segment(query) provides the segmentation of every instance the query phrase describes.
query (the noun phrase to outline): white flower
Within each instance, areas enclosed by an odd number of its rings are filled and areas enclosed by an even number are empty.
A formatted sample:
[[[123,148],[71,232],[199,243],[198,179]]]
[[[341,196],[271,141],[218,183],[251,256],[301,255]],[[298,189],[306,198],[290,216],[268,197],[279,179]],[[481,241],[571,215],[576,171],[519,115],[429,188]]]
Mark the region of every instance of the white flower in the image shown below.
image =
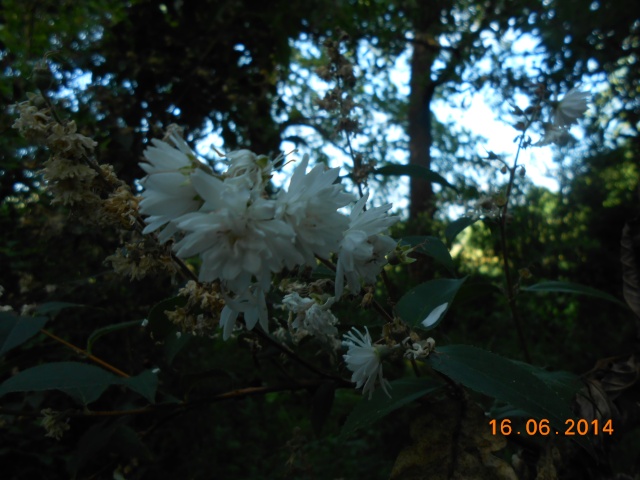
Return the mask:
[[[342,295],[345,277],[352,293],[357,293],[361,290],[360,277],[367,283],[374,283],[377,275],[386,262],[385,256],[395,248],[397,242],[382,233],[399,219],[386,214],[392,205],[388,204],[364,211],[364,207],[369,194],[365,194],[355,205],[350,216],[349,229],[345,232],[340,245],[336,270],[336,286],[335,295],[338,299]]]
[[[411,342],[410,338],[405,339],[402,343],[406,350],[403,357],[415,360],[424,358],[428,357],[431,352],[435,349],[435,340],[430,337],[428,339],[415,342]]]
[[[150,233],[169,223],[159,235],[159,240],[164,243],[175,234],[177,230],[173,220],[188,213],[197,211],[202,203],[198,198],[190,180],[190,175],[200,165],[194,154],[185,142],[177,136],[172,136],[171,139],[177,148],[173,147],[167,143],[156,139],[151,140],[154,146],[146,148],[144,155],[148,163],[140,163],[140,167],[148,174],[140,183],[145,187],[140,204],[140,213],[149,217],[144,220],[147,224],[142,233]]]
[[[324,340],[331,340],[337,336],[338,332],[336,327],[338,320],[329,309],[334,302],[334,297],[329,298],[324,304],[320,304],[311,298],[303,298],[296,292],[286,295],[283,299],[283,308],[290,311],[290,318],[291,326],[299,332],[305,334],[316,336]],[[294,313],[296,315],[295,319],[291,322]]]
[[[543,126],[544,130],[544,134],[542,138],[532,146],[545,146],[551,144],[555,144],[559,146],[563,146],[567,144],[571,137],[567,127],[559,127],[555,125],[548,123],[544,123]]]
[[[241,294],[247,289],[254,279],[264,291],[268,291],[272,273],[302,263],[302,256],[292,247],[296,232],[285,222],[274,218],[275,202],[261,197],[253,198],[249,190],[230,184],[200,170],[190,177],[196,192],[205,200],[199,212],[187,214],[176,220],[177,227],[186,232],[184,238],[176,244],[177,255],[183,258],[199,254],[202,260],[199,277],[200,281],[209,282],[219,279],[233,292]]]
[[[386,394],[390,397],[388,389],[390,386],[388,381],[383,378],[381,356],[389,347],[372,345],[372,341],[367,328],[365,326],[365,335],[354,327],[351,332],[347,333],[342,345],[348,347],[348,351],[343,357],[348,367],[353,373],[351,380],[356,383],[356,388],[363,388],[363,394],[368,393],[370,399],[375,389],[375,382],[377,377],[382,388]]]
[[[224,175],[226,182],[257,191],[261,193],[265,185],[271,177],[273,167],[273,163],[265,156],[257,156],[249,150],[244,149],[229,153],[226,157],[230,164]]]
[[[225,297],[226,304],[221,313],[220,320],[220,325],[223,330],[223,339],[227,340],[231,334],[239,313],[243,313],[246,327],[250,330],[254,328],[259,321],[261,327],[268,332],[268,313],[264,291],[257,285],[253,285],[246,289],[242,294],[233,299]]]
[[[580,91],[575,88],[571,89],[557,105],[554,111],[553,122],[554,125],[560,127],[566,127],[572,124],[586,112],[587,108],[587,102],[590,95],[589,93]]]
[[[296,231],[295,247],[302,255],[307,265],[315,265],[315,256],[327,259],[331,252],[337,251],[343,233],[348,227],[348,219],[337,210],[342,207],[347,205],[353,198],[345,192],[340,184],[334,184],[339,174],[339,167],[325,171],[323,165],[317,165],[306,174],[309,158],[306,154],[301,163],[295,170],[292,176],[287,190],[280,192],[277,198],[277,215],[291,225]]]

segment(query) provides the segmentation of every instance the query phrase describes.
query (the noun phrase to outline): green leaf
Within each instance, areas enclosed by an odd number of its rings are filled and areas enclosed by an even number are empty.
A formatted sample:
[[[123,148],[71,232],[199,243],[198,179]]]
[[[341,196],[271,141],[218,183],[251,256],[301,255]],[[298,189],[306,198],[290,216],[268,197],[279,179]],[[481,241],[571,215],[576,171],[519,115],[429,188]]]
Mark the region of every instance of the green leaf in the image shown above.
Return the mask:
[[[83,307],[84,305],[80,304],[65,302],[47,302],[37,306],[34,311],[36,315],[48,315],[49,317],[53,317],[58,314],[62,310],[68,308],[74,308]]]
[[[119,382],[119,378],[112,374],[95,366],[74,362],[58,362],[39,365],[23,371],[8,379],[0,385],[0,396],[13,392],[59,390],[71,396],[79,402],[86,405],[96,400],[111,385]]]
[[[68,459],[67,463],[67,467],[70,473],[75,477],[79,470],[89,463],[91,460],[95,460],[97,454],[105,448],[118,427],[118,423],[110,422],[111,423],[103,422],[90,426],[80,438],[77,445],[77,449],[73,453]]]
[[[148,462],[153,460],[153,455],[142,441],[139,434],[129,426],[120,424],[116,429],[109,443],[113,446],[112,448],[127,458],[136,458]]]
[[[429,356],[428,361],[433,368],[455,381],[471,389],[528,412],[532,417],[548,419],[551,425],[564,431],[566,419],[573,418],[568,401],[555,389],[532,372],[532,368],[525,367],[508,359],[475,347],[462,345],[452,345],[439,348]]]
[[[626,304],[612,295],[594,288],[579,284],[562,281],[545,281],[531,286],[519,288],[521,291],[534,292],[551,292],[572,293],[581,295],[585,295],[609,301],[618,305],[624,308],[628,308]]]
[[[622,231],[620,259],[621,260],[623,277],[623,295],[627,304],[637,317],[640,317],[640,219],[636,218],[626,223]]]
[[[458,234],[468,227],[476,222],[478,220],[468,217],[462,217],[448,224],[445,230],[445,236],[449,244],[451,244]]]
[[[421,178],[433,183],[437,183],[441,185],[452,189],[457,192],[457,189],[439,174],[419,165],[400,165],[395,164],[383,166],[372,173],[387,176],[409,176],[413,178]]]
[[[417,399],[434,392],[444,385],[440,382],[426,378],[404,378],[391,382],[391,399],[386,395],[382,389],[375,390],[371,399],[364,397],[356,406],[347,419],[340,433],[340,437],[346,437],[362,427],[367,426],[380,419],[397,409],[412,402]]]
[[[568,404],[572,402],[578,392],[583,386],[579,376],[567,371],[550,371],[522,362],[511,360],[516,364],[532,373],[542,381],[564,401]]]
[[[136,376],[128,378],[118,378],[119,382],[118,382],[139,394],[153,404],[155,403],[155,397],[158,385],[158,376],[150,370],[146,370]]]
[[[454,272],[454,264],[448,249],[440,239],[432,236],[410,236],[400,239],[401,246],[402,245],[418,246],[415,251],[431,257],[436,261],[444,266],[452,273]]]
[[[141,320],[136,320],[134,321],[124,322],[106,326],[98,329],[93,332],[89,337],[87,341],[87,352],[91,354],[93,345],[97,339],[107,334],[136,326],[141,327]]]
[[[44,327],[48,320],[48,317],[21,317],[9,312],[0,312],[0,357],[12,349],[24,343],[35,335]]]
[[[458,290],[468,277],[460,279],[437,279],[429,281],[419,285],[408,292],[401,298],[396,306],[396,311],[400,318],[413,327],[426,328],[428,330],[436,327],[446,312],[450,307],[455,297]],[[429,327],[425,327],[421,324],[433,310],[446,303],[448,304],[437,322]]]
[[[55,362],[40,365],[23,371],[11,377],[0,385],[0,396],[10,393],[17,392],[57,390],[64,392],[82,404],[86,405],[98,399],[110,385],[123,385],[145,397],[149,401],[153,403],[157,386],[157,377],[150,371],[146,371],[136,377],[128,378],[122,378],[98,367],[77,362]]]
[[[335,395],[336,385],[332,380],[321,384],[315,392],[311,402],[311,411],[310,420],[316,436],[320,437],[324,424],[330,413],[333,405]]]

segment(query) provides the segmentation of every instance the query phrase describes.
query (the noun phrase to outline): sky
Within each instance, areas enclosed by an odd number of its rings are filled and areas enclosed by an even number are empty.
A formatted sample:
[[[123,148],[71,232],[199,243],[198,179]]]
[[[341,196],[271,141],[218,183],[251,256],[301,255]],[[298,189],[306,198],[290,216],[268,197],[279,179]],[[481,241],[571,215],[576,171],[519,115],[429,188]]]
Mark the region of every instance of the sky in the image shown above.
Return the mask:
[[[503,155],[510,165],[517,146],[513,141],[518,132],[508,124],[509,119],[502,119],[490,106],[492,92],[486,88],[479,92],[462,95],[447,102],[439,101],[434,103],[434,113],[439,120],[445,122],[453,120],[454,123],[487,140],[476,145],[476,153],[480,156],[486,156],[488,150]],[[552,147],[537,147],[521,152],[519,163],[526,167],[527,174],[534,184],[545,187],[556,192],[559,184],[549,174],[554,167]],[[397,87],[400,94],[408,97],[410,73],[409,64],[411,50],[407,49],[397,60],[390,73],[390,77]],[[196,150],[204,156],[210,157],[212,147],[220,151],[225,151],[222,139],[212,130],[211,134],[196,145]],[[396,209],[406,209],[408,205],[408,180],[406,176],[401,183],[401,187],[391,199]],[[334,159],[334,167],[350,161],[343,153],[329,145],[322,148],[329,157]],[[533,51],[535,43],[535,37],[524,37],[513,44],[514,51]],[[320,56],[320,51],[312,44],[299,41],[294,45],[312,56]],[[276,184],[285,184],[296,164],[292,162],[282,173],[275,176],[274,180]],[[317,92],[324,92],[330,87],[316,77],[311,76],[308,81]],[[395,162],[407,164],[408,159],[408,151],[398,151],[393,154]],[[533,72],[536,66],[536,57],[528,55],[526,67]],[[79,87],[83,89],[90,80],[90,75],[81,77],[76,81]],[[523,108],[527,107],[526,98],[514,99],[513,103]],[[293,150],[294,145],[284,143],[281,147],[286,152]],[[375,49],[368,48],[367,53],[360,53],[362,58],[369,54],[375,55]],[[314,134],[310,128],[299,132],[302,136]],[[402,132],[386,130],[389,135],[401,135]],[[580,136],[579,127],[574,127],[572,134]],[[489,190],[489,186],[480,182],[480,187]],[[496,178],[500,175],[497,170],[501,167],[496,164]],[[465,110],[458,106],[465,103]],[[477,68],[485,68],[480,63]],[[446,177],[446,172],[440,172]]]

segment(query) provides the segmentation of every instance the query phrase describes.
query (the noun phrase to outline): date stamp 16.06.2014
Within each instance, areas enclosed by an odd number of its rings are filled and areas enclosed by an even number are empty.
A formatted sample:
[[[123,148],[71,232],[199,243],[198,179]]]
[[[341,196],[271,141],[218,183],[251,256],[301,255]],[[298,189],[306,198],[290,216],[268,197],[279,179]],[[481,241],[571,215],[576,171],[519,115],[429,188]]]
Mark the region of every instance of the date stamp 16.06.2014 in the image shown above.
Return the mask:
[[[527,435],[531,436],[536,435],[547,436],[551,435],[576,436],[587,436],[612,435],[614,431],[611,418],[605,421],[596,419],[589,421],[585,419],[567,419],[564,423],[564,428],[555,428],[551,425],[549,420],[544,418],[539,420],[535,419],[529,419],[524,422],[524,426],[520,421],[516,424],[509,419],[497,420],[493,419],[489,421],[492,435]]]

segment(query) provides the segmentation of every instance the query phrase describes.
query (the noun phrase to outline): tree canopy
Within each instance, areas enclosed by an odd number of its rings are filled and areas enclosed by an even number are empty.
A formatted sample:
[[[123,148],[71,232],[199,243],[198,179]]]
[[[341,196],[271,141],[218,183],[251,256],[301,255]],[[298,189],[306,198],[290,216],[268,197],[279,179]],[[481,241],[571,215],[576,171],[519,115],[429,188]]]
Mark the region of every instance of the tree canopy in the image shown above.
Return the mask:
[[[100,0],[0,0],[0,93],[2,100],[0,151],[0,452],[8,478],[505,478],[610,479],[638,475],[640,312],[638,204],[640,4],[602,1],[506,0],[467,1],[364,0],[303,2]],[[438,116],[438,106],[449,105],[461,119],[471,97],[480,93],[513,130],[513,152],[487,152],[480,136]],[[521,152],[552,144],[557,192],[531,183]],[[394,197],[407,197],[408,212],[396,212],[388,203]],[[214,138],[215,150],[197,149]]]

